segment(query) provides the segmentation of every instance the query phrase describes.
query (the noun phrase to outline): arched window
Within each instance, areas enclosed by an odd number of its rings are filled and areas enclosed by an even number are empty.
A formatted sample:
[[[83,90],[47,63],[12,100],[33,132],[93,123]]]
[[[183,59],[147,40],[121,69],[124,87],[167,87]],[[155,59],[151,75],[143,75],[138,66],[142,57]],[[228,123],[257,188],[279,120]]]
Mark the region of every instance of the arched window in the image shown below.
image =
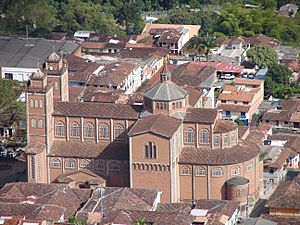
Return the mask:
[[[43,101],[41,100],[39,100],[39,107],[42,108],[43,106]]]
[[[91,160],[87,159],[82,159],[80,162],[80,167],[83,168],[90,168],[91,166]]]
[[[236,175],[240,174],[240,170],[239,166],[234,166],[231,171],[231,175]]]
[[[195,173],[196,176],[205,176],[206,174],[206,172],[204,168],[200,167],[198,168],[196,168]]]
[[[225,135],[224,137],[224,141],[223,142],[224,146],[227,146],[229,144],[228,135]]]
[[[115,139],[120,140],[124,139],[124,133],[123,135],[124,129],[124,128],[121,124],[117,124],[116,126],[115,124],[114,131],[114,135]]]
[[[156,109],[159,109],[160,108],[160,104],[158,103],[156,103]]]
[[[76,168],[76,164],[75,160],[69,159],[68,158],[65,162],[65,168],[70,169],[75,169]]]
[[[35,107],[38,108],[39,106],[39,101],[37,100],[35,100]]]
[[[63,122],[59,121],[60,122],[55,123],[55,136],[61,137],[65,136],[65,126]]]
[[[43,128],[43,121],[44,120],[40,119],[38,121],[37,127],[39,128]]]
[[[189,167],[186,166],[182,168],[181,171],[181,175],[190,175],[191,173],[191,171]]]
[[[220,144],[220,140],[219,136],[215,136],[214,139],[214,145],[219,145]]]
[[[30,103],[31,108],[34,108],[34,100],[32,99],[31,98]]]
[[[194,129],[192,128],[189,128],[185,129],[185,143],[194,143]]]
[[[37,127],[36,120],[37,119],[31,119],[31,126],[32,128],[36,128]]]
[[[121,169],[120,163],[116,162],[111,162],[110,165],[109,169],[111,170],[109,171],[120,171]]]
[[[75,122],[73,122],[72,124],[71,122],[70,129],[70,136],[73,137],[79,137],[79,124]]]
[[[55,159],[52,159],[50,166],[50,167],[55,168],[61,168],[61,161],[57,158],[53,158]]]
[[[206,129],[202,129],[201,132],[201,143],[206,144],[210,143],[209,142],[209,131]]]
[[[98,171],[105,171],[106,167],[104,162],[100,160],[96,160],[94,165],[94,169]]]
[[[145,158],[154,159],[156,159],[157,155],[157,150],[156,145],[155,143],[150,141],[151,142],[147,142],[149,143],[145,144],[144,148],[144,152]]]
[[[251,162],[250,161],[247,165],[247,172],[248,172],[252,171],[253,167],[253,163]]]
[[[109,137],[109,128],[107,124],[106,123],[102,123],[99,127],[99,135],[100,139],[108,139]]]
[[[213,168],[212,174],[213,176],[218,177],[222,176],[223,172],[221,168],[215,168],[214,170]]]
[[[180,100],[179,105],[179,107],[182,108],[182,102]]]
[[[84,124],[84,133],[86,138],[93,138],[94,136],[94,127],[92,123],[88,123]]]

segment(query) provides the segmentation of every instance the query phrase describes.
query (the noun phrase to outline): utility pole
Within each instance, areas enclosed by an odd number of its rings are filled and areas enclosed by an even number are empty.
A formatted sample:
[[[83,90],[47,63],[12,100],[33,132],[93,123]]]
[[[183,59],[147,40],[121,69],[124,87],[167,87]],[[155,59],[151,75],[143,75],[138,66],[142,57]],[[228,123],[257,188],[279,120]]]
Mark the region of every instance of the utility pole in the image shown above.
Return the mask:
[[[26,46],[28,46],[29,45],[28,40],[28,25],[25,25],[26,29]]]

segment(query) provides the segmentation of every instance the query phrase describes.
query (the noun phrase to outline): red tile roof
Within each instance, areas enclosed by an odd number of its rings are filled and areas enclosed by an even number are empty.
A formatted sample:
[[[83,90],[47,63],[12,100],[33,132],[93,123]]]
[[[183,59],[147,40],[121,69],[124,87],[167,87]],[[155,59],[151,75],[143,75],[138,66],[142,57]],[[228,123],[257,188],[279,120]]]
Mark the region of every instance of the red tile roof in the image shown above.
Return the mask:
[[[237,129],[237,124],[232,121],[227,120],[223,120],[219,119],[215,124],[214,129],[214,133],[223,133],[232,131]]]
[[[128,135],[133,136],[145,133],[153,133],[170,139],[179,127],[181,123],[181,121],[180,120],[161,114],[157,114],[159,115],[153,115],[147,116],[138,120],[134,125],[130,131]]]
[[[207,148],[185,147],[183,148],[179,159],[179,163],[184,164],[189,164],[210,165],[227,165],[239,163],[247,161],[252,159],[256,157],[259,153],[259,149],[256,144],[252,143],[248,141],[240,141],[239,144],[231,148],[221,149],[212,149],[208,147]]]
[[[225,111],[238,112],[249,112],[249,110],[251,107],[250,105],[246,105],[230,104],[223,104],[221,103],[217,105],[217,108]]]
[[[53,144],[49,154],[51,156],[69,157],[74,158],[97,158],[101,159],[120,160],[129,160],[129,148],[127,144],[121,143],[112,143],[104,144],[89,142],[73,142],[55,141]]]
[[[122,104],[105,103],[83,102],[54,102],[54,115],[62,116],[85,117],[111,118],[116,119],[138,119],[141,109],[139,106],[134,106]]]
[[[269,199],[266,204],[266,207],[270,208],[285,209],[295,209],[299,210],[300,208],[300,176],[298,175],[292,180],[288,180],[281,182]]]
[[[190,108],[188,109],[187,110],[186,115],[184,119],[184,122],[200,123],[209,124],[213,124],[215,121],[217,117],[218,112],[216,109],[202,108]]]

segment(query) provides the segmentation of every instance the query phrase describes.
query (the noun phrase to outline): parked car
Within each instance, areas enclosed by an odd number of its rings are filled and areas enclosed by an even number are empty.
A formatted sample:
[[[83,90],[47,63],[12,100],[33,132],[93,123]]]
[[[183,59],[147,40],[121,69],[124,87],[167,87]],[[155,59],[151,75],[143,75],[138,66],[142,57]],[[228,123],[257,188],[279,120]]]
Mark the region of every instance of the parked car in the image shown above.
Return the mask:
[[[1,157],[7,157],[8,152],[7,149],[5,149],[1,151],[0,154]]]
[[[246,72],[242,73],[242,78],[248,78],[248,74],[249,73]]]
[[[254,79],[255,78],[255,74],[253,73],[249,73],[248,76],[249,79]]]
[[[223,79],[227,80],[231,80],[235,78],[235,76],[231,74],[225,74],[223,78]]]

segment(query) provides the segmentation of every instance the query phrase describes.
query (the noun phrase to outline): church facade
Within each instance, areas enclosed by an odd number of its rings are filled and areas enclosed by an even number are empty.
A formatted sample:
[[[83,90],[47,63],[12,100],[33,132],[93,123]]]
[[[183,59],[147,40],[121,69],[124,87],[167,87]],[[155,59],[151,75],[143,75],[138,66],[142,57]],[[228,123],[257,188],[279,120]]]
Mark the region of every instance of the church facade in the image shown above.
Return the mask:
[[[257,198],[261,180],[262,168],[259,159],[259,148],[247,136],[249,132],[242,132],[235,123],[221,119],[221,114],[216,109],[194,108],[189,105],[189,95],[184,89],[172,82],[172,76],[166,65],[160,76],[160,81],[145,93],[143,106],[139,105],[83,102],[68,102],[68,63],[56,53],[52,53],[46,62],[43,70],[39,70],[31,76],[26,92],[27,134],[28,144],[26,148],[27,156],[28,182],[48,183],[56,182],[60,176],[80,170],[89,170],[106,180],[108,186],[125,186],[139,188],[162,189],[162,202],[174,202],[201,199],[219,199],[238,200],[244,203]]]

